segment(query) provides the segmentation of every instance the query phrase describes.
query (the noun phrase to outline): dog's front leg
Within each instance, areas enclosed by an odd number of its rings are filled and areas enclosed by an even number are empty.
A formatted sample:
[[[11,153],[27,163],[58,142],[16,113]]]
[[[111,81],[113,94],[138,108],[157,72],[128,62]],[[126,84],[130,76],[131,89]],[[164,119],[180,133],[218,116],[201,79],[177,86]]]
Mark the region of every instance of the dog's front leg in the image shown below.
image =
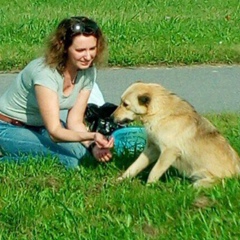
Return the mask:
[[[160,153],[159,151],[158,151],[154,148],[146,148],[139,156],[130,166],[123,174],[122,176],[118,178],[118,180],[122,180],[125,178],[135,177],[135,176],[149,165],[155,161],[158,157]],[[151,155],[151,159],[150,157]]]
[[[172,149],[166,149],[163,151],[162,152],[160,156],[150,173],[148,178],[147,183],[152,183],[157,181],[162,175],[173,163],[175,161],[180,157],[181,153],[179,149],[175,148],[170,148]]]

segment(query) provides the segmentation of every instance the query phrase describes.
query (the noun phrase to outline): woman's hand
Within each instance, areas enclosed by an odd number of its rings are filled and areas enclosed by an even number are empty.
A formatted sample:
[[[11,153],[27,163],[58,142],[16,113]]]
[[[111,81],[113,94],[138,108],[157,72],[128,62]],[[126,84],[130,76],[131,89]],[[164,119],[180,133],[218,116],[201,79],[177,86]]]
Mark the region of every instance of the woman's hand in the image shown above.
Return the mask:
[[[98,143],[97,145],[97,140],[95,140],[96,144],[93,148],[92,151],[92,153],[95,159],[96,159],[100,162],[107,162],[111,160],[112,156],[112,154],[110,150],[113,146],[114,145],[114,141],[113,138],[111,138],[108,140],[104,137],[107,142],[108,143],[104,144],[104,147],[99,147]]]
[[[113,147],[113,143],[114,143],[112,136],[110,139],[108,139],[103,135],[100,133],[96,132],[94,137],[94,141],[97,146],[99,149],[106,148],[111,148]]]

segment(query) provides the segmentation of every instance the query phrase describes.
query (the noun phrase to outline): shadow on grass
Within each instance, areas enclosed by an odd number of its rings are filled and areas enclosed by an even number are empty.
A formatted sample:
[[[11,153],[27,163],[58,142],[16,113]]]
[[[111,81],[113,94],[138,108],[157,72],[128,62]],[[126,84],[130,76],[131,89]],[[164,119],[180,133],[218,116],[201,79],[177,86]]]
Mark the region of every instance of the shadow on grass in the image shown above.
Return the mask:
[[[88,169],[95,169],[99,167],[99,166],[112,167],[116,170],[119,171],[119,176],[136,160],[141,153],[141,151],[133,152],[131,152],[126,149],[125,151],[120,154],[113,152],[113,159],[109,162],[105,163],[101,163],[92,158],[86,158],[82,161],[81,166]],[[168,182],[174,179],[180,179],[185,182],[186,181],[190,183],[190,179],[186,178],[178,173],[178,172],[175,168],[171,167],[162,175],[162,176],[159,181],[164,182]],[[150,165],[135,177],[136,178],[140,180],[144,185],[147,181],[148,176],[155,163],[154,163]]]

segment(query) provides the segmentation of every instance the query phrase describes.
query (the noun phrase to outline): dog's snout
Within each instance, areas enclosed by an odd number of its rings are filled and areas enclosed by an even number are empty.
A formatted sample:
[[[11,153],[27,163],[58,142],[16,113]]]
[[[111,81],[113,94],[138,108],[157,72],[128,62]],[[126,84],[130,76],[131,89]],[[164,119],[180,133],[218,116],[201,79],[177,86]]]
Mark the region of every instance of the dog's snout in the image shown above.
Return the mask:
[[[126,125],[132,122],[133,121],[127,118],[121,119],[116,119],[115,117],[114,122],[121,125]]]

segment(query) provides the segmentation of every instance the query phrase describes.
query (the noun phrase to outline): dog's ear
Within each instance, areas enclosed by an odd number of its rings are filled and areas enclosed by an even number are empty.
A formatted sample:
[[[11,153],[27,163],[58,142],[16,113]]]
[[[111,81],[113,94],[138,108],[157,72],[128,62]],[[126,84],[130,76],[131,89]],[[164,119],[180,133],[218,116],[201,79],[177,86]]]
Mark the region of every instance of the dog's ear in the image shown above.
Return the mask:
[[[151,98],[149,94],[145,93],[146,94],[139,95],[138,98],[139,105],[145,105],[145,106],[149,105],[149,104],[151,100]]]

